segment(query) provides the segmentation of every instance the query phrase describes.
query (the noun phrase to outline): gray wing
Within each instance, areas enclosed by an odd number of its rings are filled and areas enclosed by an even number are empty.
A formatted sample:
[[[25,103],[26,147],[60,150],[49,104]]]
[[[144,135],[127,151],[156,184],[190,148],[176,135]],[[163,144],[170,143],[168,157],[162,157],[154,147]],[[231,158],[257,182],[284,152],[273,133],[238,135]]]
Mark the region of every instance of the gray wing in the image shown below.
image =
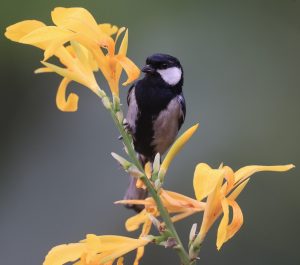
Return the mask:
[[[183,93],[182,93],[176,97],[176,98],[179,103],[181,107],[181,114],[179,118],[178,125],[178,129],[179,131],[181,127],[185,120],[186,114],[186,106],[185,99],[183,95]]]
[[[127,112],[125,126],[127,130],[132,134],[130,135],[134,135],[136,130],[136,121],[138,113],[138,108],[135,95],[135,88],[134,86],[135,85],[131,86],[128,92],[127,99],[128,106],[128,110]]]

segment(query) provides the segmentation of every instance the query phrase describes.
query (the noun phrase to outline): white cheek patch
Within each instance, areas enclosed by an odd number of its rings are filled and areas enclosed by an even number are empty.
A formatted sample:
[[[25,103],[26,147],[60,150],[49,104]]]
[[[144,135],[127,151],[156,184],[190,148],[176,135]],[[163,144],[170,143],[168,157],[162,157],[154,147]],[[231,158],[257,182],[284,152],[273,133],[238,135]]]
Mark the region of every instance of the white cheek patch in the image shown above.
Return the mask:
[[[170,67],[170,68],[159,70],[157,70],[157,71],[161,76],[164,81],[168,84],[171,85],[175,85],[181,80],[182,72],[180,68],[176,67]]]

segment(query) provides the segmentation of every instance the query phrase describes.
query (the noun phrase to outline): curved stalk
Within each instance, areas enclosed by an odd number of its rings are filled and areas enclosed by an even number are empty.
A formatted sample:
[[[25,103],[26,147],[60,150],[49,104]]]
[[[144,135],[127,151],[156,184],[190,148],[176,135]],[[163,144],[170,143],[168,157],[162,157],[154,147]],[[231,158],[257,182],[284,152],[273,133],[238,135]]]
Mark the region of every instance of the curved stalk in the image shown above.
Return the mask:
[[[125,131],[123,124],[120,123],[113,108],[111,102],[111,107],[108,109],[115,124],[118,130],[121,135],[128,154],[135,166],[144,174],[141,178],[155,202],[162,218],[165,224],[165,225],[169,232],[171,237],[175,239],[177,243],[175,249],[179,256],[182,264],[189,265],[193,263],[190,259],[188,254],[184,248],[182,243],[177,232],[168,212],[164,206],[157,192],[153,186],[151,182],[146,176],[144,169],[141,164],[136,155],[136,153],[133,147],[132,142],[131,136]],[[107,95],[97,94],[102,99]]]

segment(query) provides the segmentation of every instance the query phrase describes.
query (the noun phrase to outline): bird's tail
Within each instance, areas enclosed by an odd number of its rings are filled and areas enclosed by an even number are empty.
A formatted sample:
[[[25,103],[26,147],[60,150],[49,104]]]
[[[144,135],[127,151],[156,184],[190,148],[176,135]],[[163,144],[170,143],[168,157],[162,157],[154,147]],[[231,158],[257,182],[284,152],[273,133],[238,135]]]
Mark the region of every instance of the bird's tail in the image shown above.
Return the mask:
[[[124,200],[142,200],[148,197],[148,192],[146,189],[140,188],[139,188],[136,186],[137,178],[130,176],[130,180],[129,185],[126,191],[124,198]],[[144,208],[144,206],[142,205],[126,204],[125,207],[131,209],[136,210],[134,211],[139,212],[143,210]],[[138,157],[143,167],[145,166],[145,165],[148,161],[144,156],[140,155],[138,155]]]

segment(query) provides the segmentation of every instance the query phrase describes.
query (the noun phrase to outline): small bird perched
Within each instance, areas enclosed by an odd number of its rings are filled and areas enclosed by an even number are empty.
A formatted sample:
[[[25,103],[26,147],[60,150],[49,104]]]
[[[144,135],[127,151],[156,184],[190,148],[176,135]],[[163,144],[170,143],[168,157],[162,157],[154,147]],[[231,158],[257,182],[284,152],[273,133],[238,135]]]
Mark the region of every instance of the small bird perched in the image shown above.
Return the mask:
[[[184,121],[186,112],[185,100],[182,92],[183,80],[183,69],[178,59],[170,55],[164,54],[154,54],[146,59],[146,65],[141,69],[145,74],[144,78],[137,81],[129,90],[127,98],[128,108],[125,124],[128,131],[132,136],[135,149],[143,166],[148,162],[153,162],[154,158],[157,153],[163,154],[171,145],[174,142],[178,132]],[[131,177],[129,186],[126,192],[124,199],[128,200],[137,199],[143,199],[147,197],[147,191],[142,189],[136,188],[136,179]],[[127,205],[128,208],[132,208],[137,211],[143,209],[137,205]]]

